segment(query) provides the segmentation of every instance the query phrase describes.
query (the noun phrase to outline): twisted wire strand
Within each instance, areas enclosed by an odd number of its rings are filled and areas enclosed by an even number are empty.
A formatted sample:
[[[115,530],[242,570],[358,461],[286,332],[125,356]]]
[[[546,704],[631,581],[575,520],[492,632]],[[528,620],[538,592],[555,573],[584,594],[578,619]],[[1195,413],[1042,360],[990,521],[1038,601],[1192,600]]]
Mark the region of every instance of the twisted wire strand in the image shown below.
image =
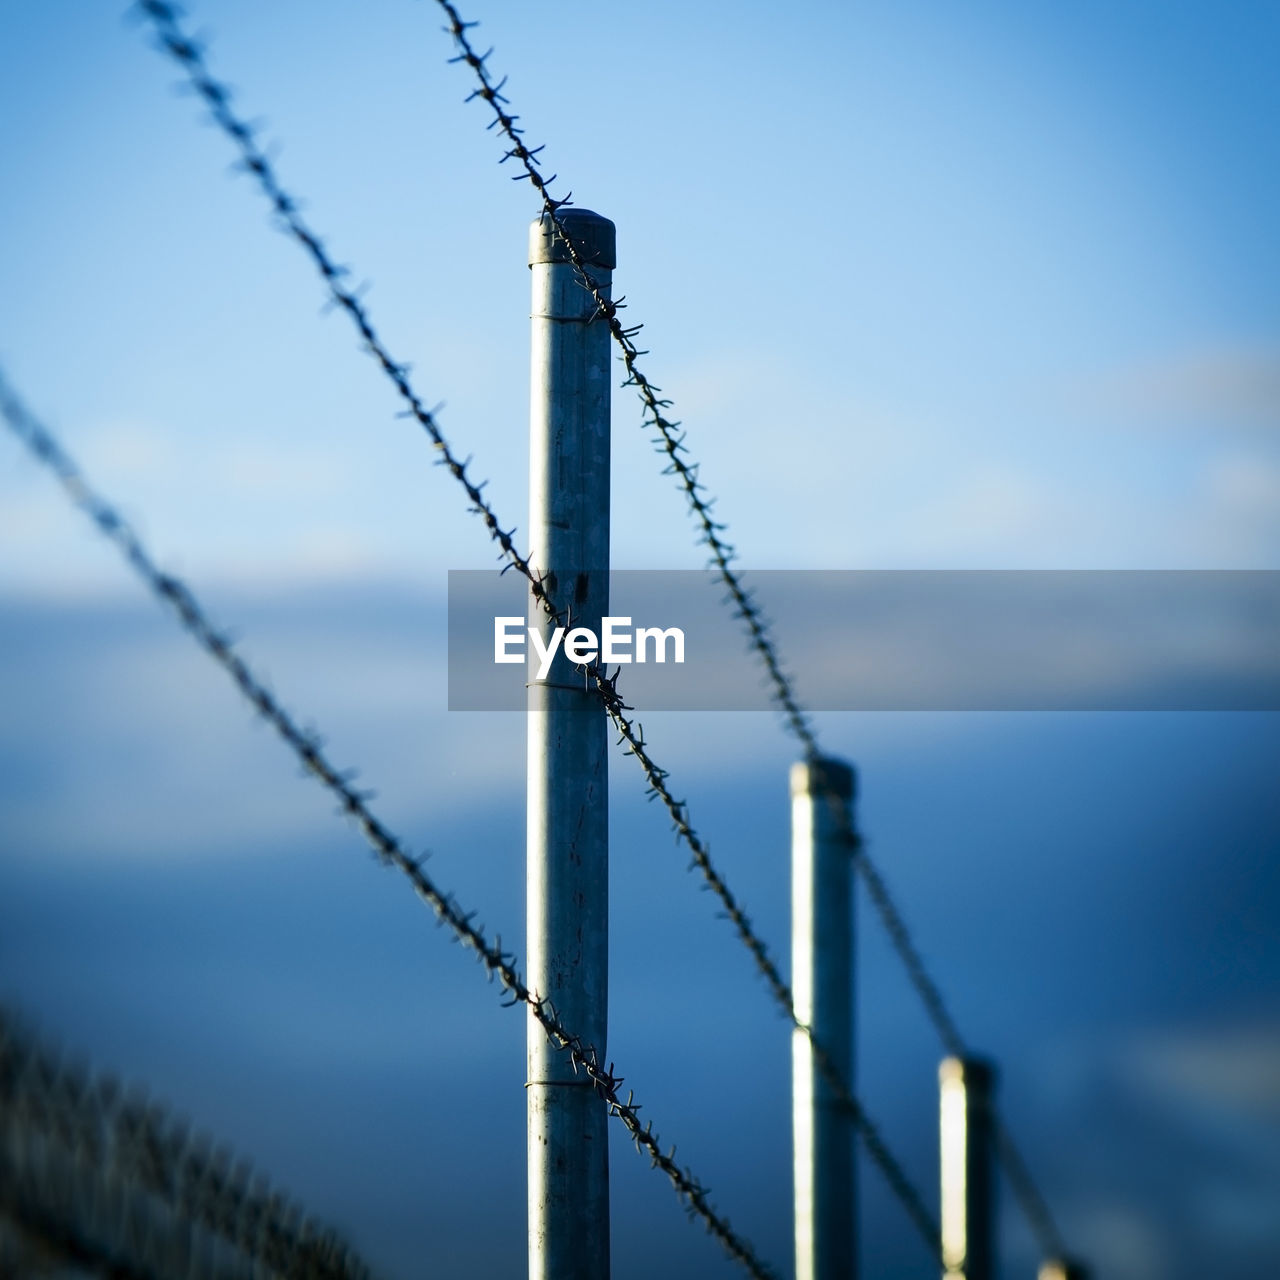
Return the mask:
[[[238,1265],[217,1269],[229,1279],[265,1268],[274,1277],[308,1276],[313,1280],[370,1280],[370,1269],[335,1233],[314,1223],[243,1160],[236,1161],[177,1115],[102,1074],[93,1078],[37,1042],[0,1006],[0,1222],[10,1221],[21,1239],[65,1261],[104,1275],[137,1278],[205,1275],[198,1244],[186,1235],[192,1228],[233,1248]]]
[[[258,182],[288,234],[300,244],[318,269],[336,305],[351,317],[369,351],[440,452],[441,461],[463,487],[507,563],[529,581],[531,593],[554,622],[566,618],[548,594],[541,576],[517,549],[512,530],[504,530],[494,510],[467,473],[468,462],[458,460],[433,415],[410,384],[408,365],[395,361],[374,328],[366,306],[341,282],[347,273],[333,262],[317,235],[301,220],[297,201],[286,192],[251,126],[230,108],[231,91],[210,74],[201,46],[180,28],[178,6],[161,0],[139,0],[138,10],[155,25],[162,49],[178,62],[215,120],[240,151],[242,167]],[[632,709],[617,691],[617,675],[594,663],[579,668],[594,685],[626,751],[639,762],[651,795],[663,802],[678,837],[690,849],[693,859],[793,1025],[813,1041],[812,1032],[797,1017],[788,987],[746,914],[710,860],[708,846],[691,825],[686,803],[676,798],[667,782],[668,774],[649,754],[642,727],[625,714]],[[731,568],[732,549],[721,540],[695,472],[679,455],[684,451],[671,423],[662,417],[656,388],[633,365],[637,352],[632,344],[630,375],[653,408],[671,460],[702,520],[719,569],[788,697],[782,701],[795,732],[813,736],[789,692],[790,687],[767,640],[764,617]],[[940,1251],[937,1228],[899,1164],[819,1044],[815,1057],[852,1114],[871,1154],[935,1253]],[[608,310],[612,332],[626,336],[594,281],[590,283],[599,306]],[[575,267],[590,280],[575,246],[566,238]],[[451,18],[465,42],[465,25],[450,6]],[[565,231],[554,211],[566,202],[560,201],[550,210],[562,239]],[[485,96],[496,103],[498,88],[489,85]],[[538,174],[535,184],[545,197],[545,183]],[[483,71],[483,60],[470,55]]]
[[[116,1249],[93,1238],[79,1228],[20,1195],[15,1177],[8,1192],[0,1187],[0,1209],[14,1213],[17,1219],[15,1248],[8,1254],[0,1251],[0,1267],[13,1266],[12,1272],[0,1269],[0,1274],[41,1274],[31,1267],[23,1252],[18,1252],[16,1246],[23,1245],[43,1263],[51,1259],[111,1280],[172,1280],[161,1276],[150,1266],[130,1256],[122,1249]],[[0,1213],[0,1228],[6,1224],[4,1214]],[[225,1280],[221,1273],[216,1280]]]
[[[437,460],[461,486],[508,564],[533,580],[533,571],[514,543],[514,529],[504,530],[483,491],[487,482],[476,483],[469,475],[470,458],[461,458],[446,439],[433,410],[418,396],[409,379],[411,365],[396,361],[373,326],[370,315],[360,298],[360,290],[344,284],[350,270],[336,262],[301,216],[298,202],[285,190],[266,151],[257,143],[255,126],[232,111],[230,89],[210,76],[201,44],[184,32],[179,21],[182,7],[160,0],[138,0],[136,11],[153,23],[162,49],[181,65],[198,97],[206,104],[214,121],[232,141],[240,155],[239,166],[255,180],[267,198],[284,231],[301,246],[324,281],[332,304],[348,316],[360,334],[364,347],[390,381],[406,407],[403,415],[412,418],[425,430],[439,456]]]
[[[666,473],[675,476],[699,529],[698,539],[711,552],[711,562],[728,589],[733,608],[747,628],[751,645],[768,672],[774,699],[792,731],[804,745],[807,759],[819,756],[819,746],[770,635],[767,617],[733,565],[738,558],[737,550],[722,536],[727,526],[713,517],[715,502],[699,479],[699,464],[688,461],[681,424],[665,416],[672,403],[639,367],[639,358],[648,354],[634,342],[643,325],[625,326],[617,313],[625,307],[624,299],[608,299],[560,219],[559,210],[572,204],[571,195],[557,200],[548,189],[558,176],[544,177],[536,161],[544,146],[529,148],[502,91],[507,79],[493,80],[486,64],[492,50],[480,55],[466,33],[479,23],[464,20],[452,0],[435,0],[450,20],[446,29],[461,52],[451,62],[466,63],[481,85],[467,99],[483,99],[495,115],[489,127],[496,127],[511,145],[499,162],[516,159],[524,171],[515,180],[528,180],[542,200],[543,214],[564,246],[578,277],[591,294],[619,349],[628,376],[622,385],[636,387],[648,425],[658,433],[653,444],[667,459]]]
[[[820,1040],[797,1013],[792,992],[767,947],[710,857],[709,845],[691,824],[686,803],[675,798],[667,783],[667,772],[659,768],[645,752],[642,733],[637,734],[621,710],[609,712],[620,727],[620,740],[627,743],[627,752],[638,758],[649,785],[650,794],[660,799],[671,815],[676,833],[692,854],[692,862],[721,903],[741,942],[747,947],[772,996],[793,1027],[809,1041],[815,1061],[836,1098],[865,1144],[868,1154],[884,1176],[925,1243],[938,1260],[942,1260],[940,1228],[922,1197]]]
[[[611,1114],[623,1123],[638,1150],[666,1175],[692,1217],[700,1218],[711,1235],[758,1280],[770,1280],[773,1274],[749,1244],[711,1204],[709,1192],[688,1168],[675,1163],[673,1146],[665,1153],[651,1123],[641,1123],[632,1091],[622,1097],[623,1078],[602,1063],[596,1051],[563,1025],[552,1002],[531,991],[520,976],[513,953],[503,950],[499,936],[490,941],[481,925],[425,873],[423,862],[371,811],[369,794],[355,787],[350,772],[337,769],[326,756],[317,733],[303,729],[234,649],[229,637],[214,625],[188,585],[159,569],[137,535],[117,510],[91,488],[76,465],[49,430],[31,415],[0,373],[0,411],[12,431],[53,474],[73,501],[122,555],[153,593],[172,609],[203,650],[226,672],[240,693],[280,737],[304,767],[339,801],[339,811],[353,821],[380,861],[405,875],[418,895],[464,947],[473,951],[491,979],[497,978],[512,1003],[524,1003],[552,1041],[590,1079]]]
[[[528,180],[543,202],[543,212],[617,342],[628,377],[623,385],[635,386],[647,424],[656,430],[655,447],[668,458],[666,473],[675,476],[699,529],[698,540],[711,551],[711,563],[729,592],[728,602],[747,630],[749,645],[764,667],[774,701],[808,762],[819,760],[824,752],[778,651],[765,614],[733,564],[739,559],[736,548],[723,537],[728,525],[713,516],[714,501],[699,478],[700,464],[689,460],[680,423],[665,416],[672,404],[639,368],[639,358],[649,354],[634,342],[643,325],[625,326],[618,316],[625,302],[606,297],[563,224],[558,211],[573,204],[571,195],[557,199],[549,189],[559,175],[544,176],[537,161],[546,144],[530,148],[503,92],[508,77],[494,80],[487,65],[492,49],[481,55],[466,33],[480,24],[465,20],[452,0],[435,0],[448,17],[447,28],[460,52],[451,62],[466,64],[480,84],[467,98],[488,102],[494,117],[490,123],[510,144],[499,162],[515,159],[524,171],[515,180]],[[866,883],[875,906],[929,1018],[949,1053],[963,1053],[963,1041],[936,984],[932,979],[881,873],[851,826],[847,830],[857,869]],[[1060,1253],[1061,1237],[1024,1161],[1009,1144],[999,1155],[1019,1202],[1047,1251]]]
[[[1068,1256],[1066,1247],[1050,1210],[1005,1122],[997,1112],[994,1117],[997,1153],[1010,1184],[1038,1241],[1048,1257],[1063,1258]]]

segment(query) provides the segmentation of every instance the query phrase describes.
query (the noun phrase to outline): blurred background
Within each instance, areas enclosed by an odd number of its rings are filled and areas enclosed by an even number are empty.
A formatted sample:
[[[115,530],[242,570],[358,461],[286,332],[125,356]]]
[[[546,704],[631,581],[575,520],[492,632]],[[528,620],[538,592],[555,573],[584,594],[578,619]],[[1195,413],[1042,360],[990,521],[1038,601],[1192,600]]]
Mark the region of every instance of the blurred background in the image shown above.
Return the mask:
[[[746,568],[1280,568],[1279,14],[1269,3],[839,3],[527,7],[473,0],[469,15],[556,186],[618,223],[616,287],[644,328],[645,370],[670,395]],[[14,440],[0,440],[0,998],[42,1031],[187,1110],[344,1232],[385,1276],[524,1273],[524,1021],[365,847]],[[0,50],[0,359],[13,382],[172,570],[185,576],[289,706],[377,791],[386,822],[432,858],[431,873],[522,953],[524,729],[520,715],[445,710],[445,573],[496,564],[484,532],[320,286],[168,62],[117,5],[58,0],[6,14]],[[1274,713],[822,714],[824,745],[859,766],[861,824],[965,1035],[999,1062],[1004,1111],[1069,1243],[1106,1278],[1254,1277],[1280,1269],[1280,726]],[[350,264],[378,327],[510,523],[527,521],[528,225],[538,206],[509,170],[433,3],[206,0],[189,14],[244,115],[265,119],[283,180],[338,261]],[[790,1268],[789,1032],[622,754],[613,767],[611,1058],[727,1214],[785,1274]],[[795,749],[768,713],[642,713],[648,738],[764,936],[788,955],[787,769]],[[936,1041],[872,913],[859,903],[859,1089],[914,1179],[936,1197]],[[614,566],[698,569],[705,558],[628,389],[614,392]],[[735,1273],[616,1128],[612,1163],[615,1277]],[[920,1276],[934,1266],[877,1174],[863,1171],[863,1263],[875,1277]],[[1010,1202],[1001,1217],[1006,1276],[1034,1274],[1034,1242]]]

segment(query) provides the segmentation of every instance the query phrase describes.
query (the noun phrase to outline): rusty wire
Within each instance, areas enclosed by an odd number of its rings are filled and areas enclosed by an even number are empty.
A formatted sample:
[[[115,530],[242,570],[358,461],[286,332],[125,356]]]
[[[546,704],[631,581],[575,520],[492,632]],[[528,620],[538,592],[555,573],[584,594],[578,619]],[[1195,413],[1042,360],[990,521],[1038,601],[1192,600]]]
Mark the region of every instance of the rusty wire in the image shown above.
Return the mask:
[[[728,525],[713,516],[714,500],[699,477],[699,463],[689,460],[681,423],[665,416],[672,404],[639,368],[639,358],[648,354],[634,342],[643,325],[624,325],[617,315],[624,302],[606,297],[564,226],[558,211],[573,204],[570,195],[558,200],[549,189],[558,176],[544,177],[537,159],[546,146],[528,147],[504,91],[507,77],[494,81],[486,64],[493,50],[480,54],[466,33],[480,24],[465,20],[451,0],[435,0],[450,20],[446,29],[461,52],[450,61],[466,64],[481,86],[467,97],[488,103],[495,118],[489,123],[511,144],[499,161],[517,160],[524,171],[515,180],[528,180],[541,198],[544,212],[583,284],[592,295],[619,348],[628,376],[623,386],[634,386],[641,400],[646,423],[656,431],[655,446],[667,459],[666,473],[675,475],[699,530],[697,539],[711,552],[711,564],[729,592],[728,601],[748,632],[749,645],[765,668],[772,698],[809,762],[823,756],[818,738],[773,640],[766,615],[734,565],[739,558],[736,548],[723,537]],[[850,823],[844,831],[876,909],[936,1032],[949,1053],[962,1054],[965,1046],[938,986],[930,975],[882,875]],[[1000,1159],[1012,1188],[1042,1245],[1049,1254],[1062,1254],[1061,1238],[1044,1199],[1004,1128]],[[769,970],[749,938],[743,937],[772,986]]]
[[[426,430],[447,469],[462,486],[508,564],[529,581],[531,593],[552,620],[563,623],[565,616],[548,594],[541,576],[518,550],[511,531],[503,530],[495,511],[466,472],[469,461],[459,461],[434,418],[410,383],[408,366],[395,360],[374,329],[367,307],[342,281],[347,273],[331,259],[317,235],[302,221],[296,200],[285,191],[267,154],[257,143],[253,128],[230,108],[231,91],[209,73],[201,46],[180,28],[177,7],[162,0],[140,0],[137,7],[156,27],[162,49],[177,61],[216,122],[239,149],[241,167],[257,181],[288,234],[303,247],[324,280],[333,302],[353,320],[368,350],[408,406],[407,413]],[[676,798],[668,783],[669,774],[650,755],[641,725],[626,715],[631,709],[617,689],[618,671],[612,677],[598,664],[584,664],[580,669],[594,685],[627,753],[636,757],[651,795],[660,800],[671,818],[676,835],[690,849],[693,864],[722,903],[726,914],[792,1025],[814,1042],[816,1060],[851,1116],[871,1155],[935,1254],[940,1254],[939,1231],[923,1200],[812,1032],[796,1015],[790,990],[743,908],[711,861],[709,847],[691,824],[686,802]],[[616,318],[616,304],[606,301],[593,280],[589,283],[616,336],[630,344],[629,375],[653,409],[672,462],[701,518],[720,571],[786,698],[782,702],[795,732],[812,737],[767,635],[763,616],[731,567],[732,549],[720,539],[695,471],[680,456],[684,446],[662,414],[656,389],[633,364],[638,352]],[[513,117],[503,117],[514,140],[562,238],[565,233],[555,211],[567,202],[550,200],[529,152],[522,147]],[[484,76],[484,61],[466,46],[465,26],[451,5],[447,7],[471,61]],[[483,95],[500,111],[498,88],[487,82]],[[566,239],[576,268],[590,281],[575,246]]]
[[[0,1006],[0,1225],[16,1235],[9,1252],[38,1254],[107,1276],[144,1280],[209,1276],[212,1257],[216,1276],[240,1280],[262,1275],[313,1280],[370,1280],[370,1269],[335,1233],[315,1223],[243,1159],[238,1159],[165,1107],[103,1075],[94,1077],[42,1046]],[[0,1247],[0,1271],[24,1269]]]
[[[187,584],[161,570],[124,517],[89,486],[77,466],[48,429],[33,417],[0,374],[0,412],[12,431],[55,476],[74,503],[118,549],[154,594],[174,611],[193,638],[230,677],[240,693],[283,740],[304,767],[339,801],[339,812],[352,819],[381,862],[400,871],[460,943],[473,951],[491,979],[496,977],[515,1003],[524,1003],[552,1041],[590,1079],[612,1115],[620,1119],[638,1150],[668,1177],[692,1217],[698,1217],[726,1251],[759,1280],[774,1276],[749,1245],[711,1205],[708,1191],[688,1168],[675,1163],[674,1150],[665,1153],[651,1123],[642,1124],[631,1092],[623,1099],[620,1089],[624,1079],[602,1063],[596,1051],[563,1025],[551,1002],[530,991],[517,971],[514,954],[503,950],[499,936],[492,941],[452,896],[438,888],[422,867],[426,855],[415,857],[370,809],[370,794],[355,787],[351,772],[337,769],[325,756],[319,734],[303,729],[236,651],[226,633],[217,629]]]

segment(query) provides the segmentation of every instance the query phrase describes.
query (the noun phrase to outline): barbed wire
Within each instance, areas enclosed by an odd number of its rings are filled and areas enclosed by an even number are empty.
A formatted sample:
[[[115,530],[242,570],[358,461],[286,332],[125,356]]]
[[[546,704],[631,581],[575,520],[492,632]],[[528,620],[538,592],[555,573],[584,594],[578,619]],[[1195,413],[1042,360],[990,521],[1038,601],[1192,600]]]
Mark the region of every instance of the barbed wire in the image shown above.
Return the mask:
[[[499,161],[517,160],[524,171],[515,180],[529,180],[543,202],[543,212],[619,346],[628,377],[623,384],[636,387],[647,423],[659,433],[653,442],[668,459],[666,473],[675,475],[699,530],[698,540],[711,550],[711,564],[729,591],[729,604],[747,629],[749,645],[764,667],[774,701],[809,763],[823,758],[820,742],[778,651],[766,615],[734,566],[740,556],[723,535],[728,525],[712,516],[715,502],[699,478],[700,464],[689,460],[681,423],[665,416],[674,403],[639,369],[639,358],[649,354],[634,342],[644,325],[625,326],[617,315],[625,300],[610,300],[590,271],[558,213],[573,203],[571,195],[557,199],[549,189],[559,176],[544,177],[537,161],[546,144],[529,148],[503,91],[508,77],[495,81],[486,66],[493,49],[480,55],[466,33],[480,24],[465,20],[451,0],[435,0],[450,20],[446,29],[461,52],[450,61],[470,66],[480,86],[466,100],[481,99],[490,105],[494,118],[490,123],[511,145]],[[852,825],[846,824],[845,835],[877,911],[917,993],[948,1052],[962,1055],[964,1043],[936,984],[929,973],[883,877]],[[1013,1189],[1042,1245],[1051,1253],[1061,1251],[1061,1237],[1027,1167],[1010,1143],[1000,1154]],[[756,958],[768,979],[769,973],[757,953]]]
[[[624,298],[610,299],[590,271],[559,216],[559,210],[572,204],[571,196],[555,199],[548,190],[558,176],[543,177],[536,158],[545,147],[528,148],[516,115],[505,109],[510,104],[502,93],[507,77],[495,82],[489,74],[486,61],[493,51],[479,55],[466,33],[480,24],[464,20],[451,0],[435,0],[450,20],[447,30],[461,51],[452,61],[468,65],[481,85],[466,100],[481,99],[489,104],[499,131],[511,145],[499,163],[517,159],[524,171],[516,180],[528,180],[541,198],[544,215],[563,244],[576,273],[593,298],[620,350],[628,376],[623,385],[635,387],[650,426],[658,432],[653,444],[668,458],[666,472],[676,476],[699,528],[699,540],[711,551],[711,561],[727,587],[735,610],[748,628],[751,644],[768,671],[774,698],[795,735],[805,744],[807,758],[816,758],[821,752],[771,638],[767,618],[733,566],[738,559],[737,550],[722,537],[726,525],[713,518],[715,499],[709,496],[699,477],[699,464],[687,462],[681,423],[666,418],[665,411],[673,405],[639,368],[639,357],[649,354],[634,342],[643,325],[624,325],[617,313],[625,307]]]
[[[412,417],[425,430],[439,455],[438,460],[462,487],[508,564],[532,579],[532,570],[513,540],[514,529],[504,530],[483,492],[487,482],[475,483],[467,472],[472,459],[461,459],[449,444],[438,423],[435,410],[428,409],[409,381],[410,364],[396,361],[374,328],[367,308],[361,302],[358,289],[348,288],[343,282],[351,272],[331,258],[320,239],[301,218],[298,202],[285,191],[265,150],[256,143],[256,127],[231,111],[231,90],[210,76],[200,44],[182,30],[178,20],[182,8],[160,0],[138,0],[136,10],[153,22],[163,49],[183,67],[193,88],[208,107],[215,121],[240,151],[240,166],[257,181],[286,232],[302,247],[325,282],[332,304],[347,314],[358,329],[364,345],[407,406],[404,416]]]
[[[1049,1208],[1005,1122],[997,1110],[992,1109],[996,1141],[996,1151],[1010,1185],[1046,1257],[1064,1258],[1068,1256],[1065,1245]]]
[[[297,201],[285,191],[267,154],[256,142],[254,128],[230,109],[231,90],[211,76],[200,45],[183,31],[178,21],[179,7],[161,0],[138,0],[138,10],[155,24],[162,48],[180,64],[215,120],[241,152],[241,166],[256,179],[288,234],[302,246],[319,271],[335,303],[352,318],[367,348],[441,453],[441,461],[463,487],[508,564],[528,580],[533,597],[555,623],[564,622],[565,614],[549,596],[543,578],[516,548],[512,530],[504,531],[494,510],[467,474],[468,462],[459,462],[435,419],[411,385],[408,366],[395,360],[379,337],[359,296],[340,283],[347,272],[332,261],[317,235],[301,220]],[[868,1150],[934,1252],[940,1255],[939,1230],[916,1190],[825,1051],[796,1014],[790,992],[766,946],[710,859],[710,848],[691,825],[686,802],[676,799],[667,782],[669,775],[649,754],[642,727],[625,713],[633,710],[617,690],[618,671],[612,677],[598,664],[583,664],[578,668],[593,683],[626,751],[640,763],[651,796],[663,802],[679,839],[691,850],[694,864],[723,905],[725,912],[791,1023],[814,1043],[816,1059],[863,1136]],[[631,375],[653,405],[668,439],[673,468],[683,478],[707,528],[718,564],[740,608],[763,641],[765,621],[729,566],[733,551],[719,539],[695,472],[679,456],[683,445],[670,433],[674,426],[662,418],[655,388],[635,369]],[[568,245],[576,268],[586,274],[581,258],[553,211],[554,224]],[[812,734],[796,706],[792,708],[795,731]],[[594,280],[591,288],[601,307],[617,308],[604,300]],[[465,39],[465,27],[450,6],[451,15]],[[538,186],[546,201],[545,186],[539,176]],[[776,677],[786,684],[780,666]],[[610,310],[611,329],[617,318]]]
[[[909,980],[924,1004],[927,1016],[937,1032],[948,1054],[959,1057],[966,1056],[966,1045],[915,945],[905,922],[892,898],[880,872],[865,854],[866,842],[861,836],[853,832],[848,821],[842,819],[840,824],[844,835],[851,847],[855,862],[859,865],[873,903],[883,922],[892,944],[906,968]]]
[[[709,847],[690,822],[686,803],[675,798],[667,785],[667,773],[655,765],[645,750],[642,732],[635,735],[622,710],[611,711],[615,724],[622,723],[621,740],[627,742],[627,751],[640,761],[652,795],[660,799],[672,817],[677,836],[692,853],[692,863],[720,901],[740,940],[750,952],[774,999],[794,1028],[806,1037],[812,1048],[814,1059],[840,1105],[845,1110],[872,1158],[929,1248],[942,1261],[940,1229],[925,1202],[836,1065],[831,1055],[796,1011],[793,995],[763,939],[759,936],[746,913],[711,860]]]
[[[305,769],[339,800],[339,812],[352,819],[380,861],[404,874],[420,897],[463,946],[472,950],[491,978],[497,978],[514,1003],[524,1003],[551,1040],[592,1083],[612,1115],[620,1119],[638,1149],[667,1176],[691,1215],[702,1219],[709,1233],[758,1280],[770,1280],[773,1275],[749,1245],[711,1205],[708,1191],[689,1169],[674,1162],[674,1150],[665,1153],[651,1123],[641,1124],[632,1092],[623,1100],[620,1089],[624,1079],[601,1062],[595,1049],[563,1026],[552,1002],[532,992],[519,975],[513,954],[503,950],[499,936],[490,941],[474,917],[435,884],[422,867],[426,856],[413,857],[404,843],[379,820],[370,807],[370,794],[355,787],[352,772],[337,769],[323,753],[321,736],[300,726],[235,650],[226,633],[217,629],[188,586],[178,578],[162,572],[127,521],[88,485],[79,469],[47,428],[34,418],[0,374],[0,412],[12,431],[55,476],[73,501],[120,551],[154,594],[174,611],[201,648],[228,674],[240,693],[284,741]]]
[[[162,1275],[151,1265],[144,1265],[107,1244],[89,1237],[75,1226],[46,1211],[19,1192],[16,1175],[8,1186],[0,1185],[0,1275],[30,1278],[55,1273],[65,1276],[65,1267],[74,1267],[76,1275],[86,1272],[102,1275],[112,1280],[172,1280],[171,1276]],[[224,1280],[224,1272],[203,1272],[199,1280]],[[21,1225],[12,1227],[7,1215],[13,1216]]]
[[[167,1109],[105,1075],[93,1077],[39,1044],[0,1006],[0,1223],[8,1222],[29,1249],[110,1276],[185,1278],[213,1274],[249,1280],[264,1268],[273,1276],[314,1280],[370,1280],[371,1270],[335,1233],[318,1225],[258,1173]]]

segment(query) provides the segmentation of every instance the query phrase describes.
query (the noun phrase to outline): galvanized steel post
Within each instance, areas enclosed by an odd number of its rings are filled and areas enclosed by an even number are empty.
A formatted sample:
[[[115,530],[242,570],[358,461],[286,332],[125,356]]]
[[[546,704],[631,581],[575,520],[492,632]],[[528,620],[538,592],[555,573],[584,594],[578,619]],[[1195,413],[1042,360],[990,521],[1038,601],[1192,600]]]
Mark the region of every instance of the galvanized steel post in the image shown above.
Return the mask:
[[[1077,1262],[1065,1259],[1052,1259],[1043,1263],[1039,1269],[1038,1280],[1088,1280],[1089,1273],[1086,1267]]]
[[[608,881],[607,722],[598,694],[569,663],[562,647],[544,680],[531,665],[528,698],[527,879],[528,985],[552,1004],[562,1023],[606,1062]],[[532,377],[530,495],[530,561],[567,626],[587,626],[599,635],[608,607],[610,456],[610,333],[545,214],[530,229],[529,262],[532,272]],[[601,1280],[609,1275],[609,1206],[606,1108],[588,1078],[552,1045],[532,1015],[527,1022],[528,1232],[530,1280]],[[558,215],[606,297],[615,263],[614,223],[585,209],[565,209]],[[532,598],[528,621],[548,638],[553,624]]]
[[[996,1280],[994,1087],[996,1074],[993,1065],[980,1059],[948,1057],[939,1067],[940,1109],[941,1230],[945,1280]]]
[[[853,1084],[853,968],[852,859],[846,836],[853,826],[854,770],[842,762],[828,759],[794,764],[791,770],[792,824],[792,982],[795,1013],[849,1084]],[[810,1038],[798,1029],[793,1033],[793,1113],[796,1280],[847,1280],[856,1274],[855,1167],[851,1123],[815,1062]]]

